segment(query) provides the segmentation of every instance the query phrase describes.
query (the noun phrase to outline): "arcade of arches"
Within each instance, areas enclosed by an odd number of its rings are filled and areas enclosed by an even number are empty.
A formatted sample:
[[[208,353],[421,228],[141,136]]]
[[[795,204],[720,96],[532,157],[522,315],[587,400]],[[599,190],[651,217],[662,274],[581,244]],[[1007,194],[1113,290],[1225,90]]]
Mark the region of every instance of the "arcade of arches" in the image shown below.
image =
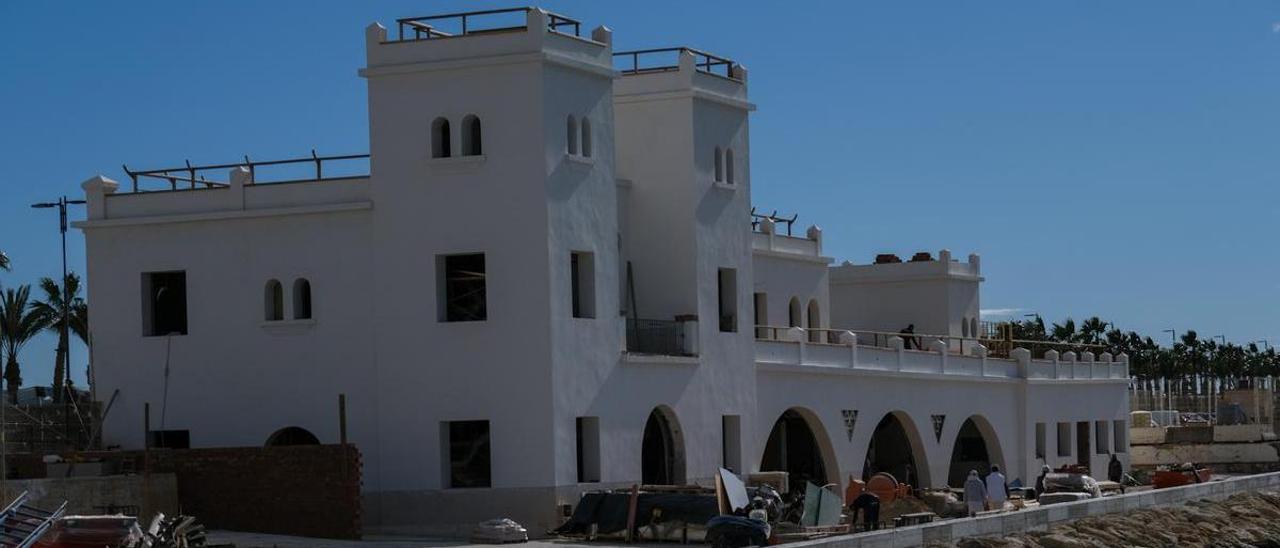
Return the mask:
[[[773,426],[766,443],[760,466],[761,471],[787,471],[791,489],[804,489],[805,481],[824,486],[828,481],[828,473],[822,450],[817,437],[806,419],[795,409],[785,411],[777,420]]]

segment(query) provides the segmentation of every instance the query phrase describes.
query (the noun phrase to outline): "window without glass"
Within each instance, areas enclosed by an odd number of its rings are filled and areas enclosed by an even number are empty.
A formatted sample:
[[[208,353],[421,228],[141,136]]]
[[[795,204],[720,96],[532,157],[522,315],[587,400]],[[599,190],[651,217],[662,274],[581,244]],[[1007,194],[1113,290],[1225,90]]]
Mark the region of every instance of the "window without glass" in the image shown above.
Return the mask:
[[[483,154],[482,147],[482,138],[481,123],[478,117],[474,115],[467,115],[463,120],[462,130],[463,146],[463,155],[468,156],[478,156]]]
[[[732,149],[726,149],[724,155],[724,165],[725,181],[729,184],[735,184],[734,161],[734,155]]]
[[[437,257],[437,269],[439,313],[439,320],[447,322],[482,321],[487,319],[486,304],[486,282],[485,255],[481,253],[473,254],[447,255]]]
[[[1114,436],[1114,451],[1117,453],[1123,453],[1127,452],[1128,444],[1127,437],[1127,421],[1120,420],[1113,422]]]
[[[600,458],[599,417],[577,417],[576,422],[576,436],[577,442],[576,447],[578,479],[579,483],[600,482]]]
[[[1108,421],[1095,421],[1095,442],[1097,454],[1110,454],[1109,440],[1110,430],[1108,427]]]
[[[579,131],[577,121],[571,114],[567,119],[567,126],[566,130],[567,142],[567,153],[571,155],[578,155],[578,143]]]
[[[581,148],[583,157],[591,157],[593,153],[592,144],[593,146],[592,139],[591,124],[588,117],[584,116],[581,121]]]
[[[802,327],[802,315],[800,300],[796,297],[792,297],[789,304],[789,320],[788,327]]]
[[[1046,457],[1047,429],[1045,423],[1036,423],[1035,428],[1035,452],[1036,457],[1042,459]]]
[[[809,332],[809,342],[822,342],[822,332],[820,331],[821,325],[820,312],[818,303],[815,299],[811,299],[808,304],[807,311],[807,316]]]
[[[721,332],[737,332],[737,302],[736,269],[722,268],[718,272],[719,314],[720,318],[719,326]]]
[[[189,430],[152,430],[148,432],[148,446],[152,448],[177,449],[186,449],[190,448],[190,439]]]
[[[721,148],[717,146],[714,150],[714,182],[723,182],[723,152]]]
[[[144,335],[150,336],[161,336],[173,334],[187,335],[187,313],[185,283],[185,272],[177,271],[175,272],[158,272],[144,273],[142,281]]]
[[[267,321],[279,321],[284,319],[284,306],[283,291],[281,283],[278,280],[272,279],[267,282],[265,289],[264,302],[265,309],[263,318]]]
[[[446,158],[451,156],[451,136],[450,125],[447,119],[443,117],[439,117],[434,120],[431,127],[432,143],[432,158]]]
[[[592,252],[571,252],[570,257],[571,292],[571,304],[573,318],[595,318],[594,257]]]
[[[1071,429],[1072,423],[1068,422],[1057,423],[1057,455],[1060,457],[1069,457],[1071,454]]]
[[[757,339],[765,339],[769,338],[769,328],[760,326],[768,326],[767,293],[754,293],[753,299],[754,309],[754,321],[756,326],[756,331],[755,335]]]
[[[304,278],[299,278],[294,281],[293,286],[293,319],[308,319],[312,318],[311,286],[308,280]]]
[[[485,420],[451,421],[442,423],[443,453],[443,461],[446,465],[446,486],[450,488],[464,488],[491,487],[490,433],[489,422]]]
[[[722,459],[723,467],[735,473],[741,473],[741,417],[737,415],[723,415],[722,420]]]

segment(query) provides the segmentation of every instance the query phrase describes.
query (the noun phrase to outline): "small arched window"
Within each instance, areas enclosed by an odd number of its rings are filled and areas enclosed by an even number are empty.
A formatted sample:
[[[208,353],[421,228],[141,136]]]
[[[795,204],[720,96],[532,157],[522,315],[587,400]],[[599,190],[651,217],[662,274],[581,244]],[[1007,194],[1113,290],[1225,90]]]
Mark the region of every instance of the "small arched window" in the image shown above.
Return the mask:
[[[802,311],[800,301],[797,297],[792,297],[789,304],[789,327],[802,327]]]
[[[566,138],[567,136],[567,153],[570,155],[578,155],[578,141],[579,133],[578,124],[574,116],[569,115],[567,119]]]
[[[723,182],[723,163],[724,161],[723,152],[721,148],[717,146],[714,151],[714,182]]]
[[[809,342],[822,342],[822,332],[817,330],[821,328],[821,322],[819,306],[816,299],[811,299],[808,304],[807,310],[809,334]]]
[[[979,338],[978,322],[976,318],[969,318],[969,326],[970,336],[975,338]]]
[[[483,154],[482,147],[482,139],[481,122],[478,117],[472,114],[464,117],[462,130],[463,132],[463,155],[468,156],[478,156]]]
[[[724,161],[725,181],[729,184],[735,184],[734,169],[734,157],[732,149],[726,149],[724,155]]]
[[[292,290],[293,296],[293,319],[308,319],[312,318],[312,306],[311,287],[309,281],[304,278],[300,278],[294,281]]]
[[[962,337],[970,337],[969,322],[967,318],[962,318],[961,322],[962,330]]]
[[[439,117],[433,121],[431,130],[432,140],[432,158],[446,158],[451,156],[451,136],[450,125],[447,119],[443,117]]]
[[[266,285],[264,295],[264,316],[266,321],[278,321],[284,319],[284,308],[283,291],[281,283],[277,280],[271,278]]]
[[[593,152],[592,149],[592,134],[590,121],[588,117],[584,116],[581,121],[581,143],[582,155],[585,157],[591,157]]]

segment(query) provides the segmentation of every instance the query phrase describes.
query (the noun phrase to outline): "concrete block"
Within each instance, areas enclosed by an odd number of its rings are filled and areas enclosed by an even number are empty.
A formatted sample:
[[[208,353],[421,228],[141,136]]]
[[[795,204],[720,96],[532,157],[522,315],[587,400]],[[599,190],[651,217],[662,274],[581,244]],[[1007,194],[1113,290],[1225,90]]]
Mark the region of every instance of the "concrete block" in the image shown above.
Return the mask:
[[[1001,516],[1002,528],[1003,533],[1007,535],[1024,531],[1026,528],[1026,517],[1024,512],[1015,512]]]
[[[977,529],[976,520],[972,518],[965,518],[961,519],[950,521],[951,537],[955,539],[977,535]]]
[[[921,528],[917,527],[905,527],[907,528],[894,529],[893,541],[895,546],[900,547],[914,547],[923,545],[923,532]]]
[[[986,516],[975,519],[975,534],[979,536],[983,536],[1000,534],[1004,533],[1002,516]]]
[[[1062,504],[1064,505],[1053,505],[1048,507],[1048,521],[1051,525],[1071,519],[1069,505]]]
[[[1090,515],[1089,510],[1089,503],[1085,501],[1083,502],[1067,503],[1068,514],[1072,520],[1086,517]]]
[[[952,537],[953,528],[949,523],[944,522],[937,525],[930,525],[922,528],[921,545],[930,545],[935,543],[944,544],[948,544],[954,539],[958,537]]]
[[[1129,430],[1130,445],[1152,445],[1165,443],[1165,429],[1162,427],[1136,427]]]
[[[1043,508],[1032,510],[1024,511],[1025,518],[1026,530],[1031,531],[1040,531],[1047,530],[1049,526],[1049,514],[1048,509]]]
[[[883,530],[875,532],[858,535],[860,543],[857,548],[900,548],[895,542],[894,531],[890,530]]]

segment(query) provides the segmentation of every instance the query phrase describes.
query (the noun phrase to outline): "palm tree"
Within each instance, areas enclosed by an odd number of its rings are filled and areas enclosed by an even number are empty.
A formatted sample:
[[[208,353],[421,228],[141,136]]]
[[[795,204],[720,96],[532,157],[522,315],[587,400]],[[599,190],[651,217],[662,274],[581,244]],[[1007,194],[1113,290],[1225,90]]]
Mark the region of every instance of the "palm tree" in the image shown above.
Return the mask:
[[[16,404],[18,390],[22,382],[18,357],[21,348],[41,331],[45,327],[43,316],[29,306],[30,285],[23,285],[16,289],[10,288],[5,290],[0,300],[0,338],[4,343],[5,364],[4,375],[11,401]]]
[[[1096,316],[1094,316],[1081,323],[1079,336],[1080,342],[1088,344],[1100,344],[1104,333],[1108,324]]]
[[[1050,338],[1056,342],[1069,343],[1077,342],[1078,337],[1074,320],[1068,317],[1063,324],[1054,323],[1051,328]]]
[[[10,260],[6,254],[2,251],[0,251],[0,270],[9,271],[11,267]]]
[[[46,329],[59,337],[53,380],[54,401],[62,401],[66,382],[69,375],[67,360],[69,345],[69,334],[73,333],[87,346],[87,305],[80,295],[80,278],[74,273],[67,273],[64,286],[60,287],[53,279],[47,277],[40,279],[40,287],[45,294],[45,300],[32,302],[32,308],[42,315]]]

